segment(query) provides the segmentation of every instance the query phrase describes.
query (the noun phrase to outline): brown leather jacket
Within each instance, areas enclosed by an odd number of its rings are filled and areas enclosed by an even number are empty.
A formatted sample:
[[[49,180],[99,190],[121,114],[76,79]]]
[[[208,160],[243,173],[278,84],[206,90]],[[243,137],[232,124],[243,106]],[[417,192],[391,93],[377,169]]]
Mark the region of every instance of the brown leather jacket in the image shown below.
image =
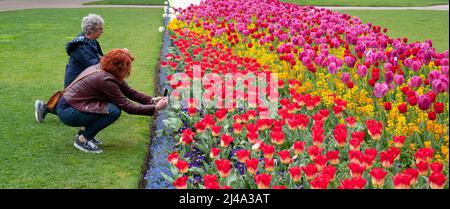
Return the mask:
[[[124,81],[120,81],[114,76],[108,72],[101,70],[99,64],[88,67],[73,81],[77,81],[72,85],[67,87],[63,95],[64,100],[76,109],[83,112],[104,114],[108,113],[107,103],[110,102],[115,104],[122,110],[129,114],[144,115],[153,115],[156,109],[151,97],[137,91],[132,88]],[[134,103],[127,99],[128,98],[141,104]],[[99,71],[93,73],[93,71]],[[82,78],[79,81],[78,78]],[[89,73],[91,74],[84,76]]]

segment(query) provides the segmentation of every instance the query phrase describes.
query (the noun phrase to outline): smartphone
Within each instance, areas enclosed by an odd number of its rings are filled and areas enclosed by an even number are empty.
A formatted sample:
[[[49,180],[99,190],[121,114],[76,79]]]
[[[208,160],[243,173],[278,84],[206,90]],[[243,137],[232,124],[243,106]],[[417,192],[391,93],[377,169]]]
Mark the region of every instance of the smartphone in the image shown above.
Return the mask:
[[[165,89],[164,94],[164,96],[165,98],[168,94],[168,89]]]

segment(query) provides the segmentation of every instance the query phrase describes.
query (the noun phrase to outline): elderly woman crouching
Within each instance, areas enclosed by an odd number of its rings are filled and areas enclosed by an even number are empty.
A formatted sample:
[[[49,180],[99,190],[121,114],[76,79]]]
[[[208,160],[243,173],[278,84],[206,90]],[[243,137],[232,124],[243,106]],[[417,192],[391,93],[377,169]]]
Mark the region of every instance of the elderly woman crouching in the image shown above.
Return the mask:
[[[66,89],[62,97],[57,106],[57,115],[64,124],[76,127],[86,127],[78,132],[74,144],[75,147],[83,151],[91,153],[101,153],[102,149],[95,145],[102,144],[95,136],[102,130],[111,124],[119,118],[122,110],[129,114],[144,115],[153,115],[158,111],[163,109],[167,106],[168,102],[166,97],[153,98],[137,91],[130,87],[124,79],[130,75],[131,71],[131,64],[134,59],[128,50],[123,50],[117,49],[111,51],[106,55],[101,58],[100,63],[89,67],[80,74]],[[137,102],[133,104],[130,100]]]

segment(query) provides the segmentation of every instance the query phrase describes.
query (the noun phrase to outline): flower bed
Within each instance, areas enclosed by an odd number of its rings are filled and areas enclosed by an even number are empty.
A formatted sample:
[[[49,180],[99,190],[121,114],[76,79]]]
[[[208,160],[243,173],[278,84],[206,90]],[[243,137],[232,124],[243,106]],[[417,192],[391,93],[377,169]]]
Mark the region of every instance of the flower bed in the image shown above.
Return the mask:
[[[409,44],[407,38],[391,38],[386,35],[387,29],[368,23],[364,24],[356,17],[313,7],[303,7],[274,0],[238,0],[220,1],[207,0],[184,9],[175,9],[176,16],[169,24],[167,30],[173,42],[170,52],[160,64],[168,73],[168,84],[172,87],[171,96],[172,104],[167,113],[170,120],[164,121],[168,129],[163,132],[179,141],[174,151],[167,156],[172,176],[163,176],[177,188],[339,188],[343,189],[372,188],[448,188],[448,76],[448,50],[442,53],[435,52],[431,41]],[[183,97],[183,91],[193,91],[194,97]],[[227,80],[229,74],[245,76]],[[266,75],[265,80],[246,75]],[[235,88],[242,81],[243,90]],[[206,107],[205,102],[212,102],[213,107]],[[196,82],[203,84],[199,89],[195,87]],[[275,114],[269,110],[276,104]]]

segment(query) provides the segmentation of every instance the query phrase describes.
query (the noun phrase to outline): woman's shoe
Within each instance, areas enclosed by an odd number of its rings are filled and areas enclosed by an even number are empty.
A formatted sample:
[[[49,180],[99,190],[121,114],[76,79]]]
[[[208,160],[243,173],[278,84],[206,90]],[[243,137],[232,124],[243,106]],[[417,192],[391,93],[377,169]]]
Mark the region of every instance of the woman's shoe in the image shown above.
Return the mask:
[[[84,152],[91,153],[97,153],[95,154],[102,153],[103,151],[103,150],[95,145],[92,141],[88,140],[84,141],[86,142],[81,142],[79,139],[80,135],[78,135],[75,140],[74,145],[75,147]]]
[[[96,145],[102,145],[103,143],[96,137],[94,137],[91,141]],[[80,129],[77,134],[77,135],[74,136],[77,137],[83,133],[82,129],[81,131]]]

